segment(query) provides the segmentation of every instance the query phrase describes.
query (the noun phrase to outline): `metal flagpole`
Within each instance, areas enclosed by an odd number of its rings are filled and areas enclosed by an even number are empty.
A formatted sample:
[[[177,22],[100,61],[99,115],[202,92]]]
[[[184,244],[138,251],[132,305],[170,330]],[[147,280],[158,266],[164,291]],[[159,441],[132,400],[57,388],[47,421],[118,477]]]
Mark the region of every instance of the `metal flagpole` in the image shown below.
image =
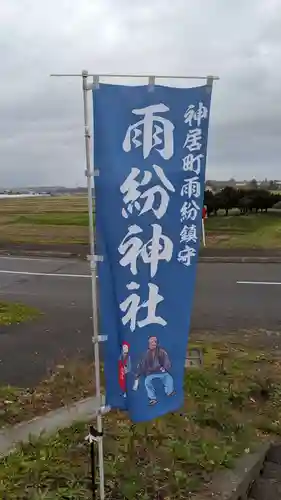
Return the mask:
[[[207,76],[206,80],[206,84],[209,88],[209,92],[212,93],[213,85],[214,80],[220,79],[217,77],[211,76]],[[202,236],[203,246],[206,247],[206,241],[205,222],[205,213],[203,218],[203,216],[202,215],[201,225],[202,223],[201,229],[202,227]],[[203,203],[204,205],[204,200]]]
[[[106,73],[98,73],[100,74],[87,73],[87,77],[88,76],[95,78],[143,78],[148,79],[152,77],[154,80],[163,79],[189,79],[206,80],[207,77],[207,83],[209,86],[208,80],[219,80],[218,76],[207,76],[199,75],[201,76],[181,75],[176,76],[174,75],[165,75],[135,74],[128,74]],[[56,77],[81,77],[81,73],[60,73],[58,74],[54,73],[49,76]]]
[[[100,494],[100,500],[104,500],[105,496],[104,485],[104,467],[103,444],[103,437],[102,416],[101,411],[102,405],[101,396],[99,342],[101,339],[98,333],[98,313],[97,290],[97,261],[102,260],[102,256],[95,255],[95,235],[93,211],[94,177],[94,166],[91,170],[91,139],[89,119],[88,92],[88,72],[83,70],[82,75],[83,101],[84,107],[85,152],[86,156],[86,169],[85,174],[87,178],[88,198],[89,228],[90,250],[90,258],[92,293],[93,317],[93,336],[94,350],[95,372],[96,396],[99,406],[97,417],[97,431],[95,436],[90,432],[91,437],[98,443],[99,482]],[[95,498],[95,493],[93,490],[93,498]],[[90,444],[91,447],[91,439]]]

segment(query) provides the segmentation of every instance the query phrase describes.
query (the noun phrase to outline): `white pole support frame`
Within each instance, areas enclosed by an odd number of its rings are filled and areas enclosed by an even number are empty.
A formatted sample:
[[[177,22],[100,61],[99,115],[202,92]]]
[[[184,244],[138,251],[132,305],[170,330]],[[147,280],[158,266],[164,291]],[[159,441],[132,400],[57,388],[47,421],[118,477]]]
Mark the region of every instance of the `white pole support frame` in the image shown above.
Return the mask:
[[[87,178],[88,196],[89,226],[90,250],[90,255],[87,257],[91,264],[92,297],[93,309],[93,335],[92,340],[94,347],[95,370],[96,392],[96,396],[100,403],[100,407],[97,416],[97,431],[101,434],[98,438],[88,435],[86,439],[96,441],[98,448],[98,452],[100,500],[104,500],[105,496],[104,477],[104,464],[103,445],[102,422],[102,415],[110,411],[110,407],[102,405],[101,389],[100,384],[100,368],[99,343],[107,340],[107,335],[100,335],[98,332],[98,312],[97,289],[97,268],[96,263],[103,260],[103,256],[99,256],[95,254],[95,233],[93,215],[93,201],[95,185],[94,177],[99,175],[99,170],[95,170],[95,166],[91,167],[91,139],[88,108],[88,91],[99,89],[100,76],[119,77],[130,77],[130,75],[91,75],[93,78],[93,83],[88,83],[88,77],[90,76],[86,70],[82,72],[83,91],[84,113],[85,142],[86,164],[86,169],[85,173]],[[187,78],[204,79],[212,92],[213,81],[218,79],[218,77],[208,76],[206,77],[176,77],[179,78]],[[148,80],[148,91],[153,93],[156,77],[154,76],[144,75]],[[202,227],[203,245],[206,246],[204,221],[202,217]],[[160,79],[167,78],[159,76]],[[94,155],[92,151],[92,159]]]
[[[102,404],[101,398],[100,367],[99,342],[105,340],[98,334],[99,326],[98,322],[97,271],[96,261],[103,261],[102,256],[97,256],[95,252],[96,245],[94,224],[93,211],[93,199],[95,186],[93,173],[95,173],[94,167],[91,169],[93,154],[91,156],[91,140],[89,116],[88,95],[88,71],[82,71],[82,81],[84,112],[85,149],[86,161],[86,171],[88,194],[89,233],[90,247],[90,251],[92,294],[93,318],[93,342],[94,350],[95,372],[96,395],[100,408]],[[98,453],[99,478],[100,500],[104,500],[105,496],[104,479],[104,466],[103,443],[102,434],[103,430],[102,421],[102,412],[99,410],[96,416],[97,424],[97,430],[101,437],[97,439]],[[98,80],[96,80],[94,85],[98,86]]]
[[[103,435],[102,420],[102,416],[110,411],[110,406],[106,406],[104,397],[101,395],[99,343],[107,340],[107,335],[99,335],[98,310],[97,262],[103,262],[103,256],[96,255],[95,250],[96,245],[95,232],[93,213],[93,198],[95,198],[95,178],[100,172],[92,166],[93,151],[91,151],[91,140],[88,99],[88,91],[93,90],[99,90],[100,78],[143,78],[148,79],[148,91],[153,93],[156,79],[205,80],[211,93],[214,80],[219,80],[219,76],[178,76],[166,75],[122,74],[90,74],[85,70],[78,74],[53,74],[50,76],[59,77],[82,77],[83,100],[84,110],[84,126],[85,146],[86,166],[85,175],[87,179],[88,201],[89,227],[90,255],[86,258],[90,263],[91,272],[92,294],[93,318],[93,335],[92,340],[94,348],[96,397],[99,402],[99,408],[96,413],[98,437],[95,437],[90,434],[85,438],[90,442],[94,440],[97,442],[98,448],[99,480],[100,500],[105,500],[104,474]],[[204,222],[202,218],[202,225],[203,243],[205,247],[205,231]],[[92,83],[88,82],[88,77],[92,77]],[[92,127],[92,135],[94,133],[93,126]]]

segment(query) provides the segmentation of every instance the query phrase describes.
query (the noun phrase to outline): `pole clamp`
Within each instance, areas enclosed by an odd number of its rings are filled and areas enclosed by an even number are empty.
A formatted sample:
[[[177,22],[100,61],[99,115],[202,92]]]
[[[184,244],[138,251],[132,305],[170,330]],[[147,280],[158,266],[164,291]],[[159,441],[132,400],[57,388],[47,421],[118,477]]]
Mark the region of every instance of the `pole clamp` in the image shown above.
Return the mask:
[[[88,171],[86,168],[85,172],[85,176],[88,178],[94,177],[92,176],[94,175],[92,171]]]
[[[92,171],[88,171],[86,168],[85,172],[85,176],[88,177],[97,177],[101,174],[100,173],[99,169],[95,169]]]
[[[104,261],[104,257],[101,255],[88,255],[87,258],[88,261],[91,262],[102,262]]]
[[[92,259],[91,260],[95,262],[102,262],[104,261],[104,257],[101,255],[94,255]]]
[[[90,132],[90,128],[89,125],[85,125],[84,128],[85,134],[84,134],[86,138],[90,138],[91,136]]]
[[[95,344],[100,342],[104,342],[108,340],[108,335],[99,335],[96,337],[92,336],[92,343]]]
[[[99,411],[100,415],[104,415],[110,412],[111,410],[111,406],[109,405],[104,405],[102,406],[101,406]]]

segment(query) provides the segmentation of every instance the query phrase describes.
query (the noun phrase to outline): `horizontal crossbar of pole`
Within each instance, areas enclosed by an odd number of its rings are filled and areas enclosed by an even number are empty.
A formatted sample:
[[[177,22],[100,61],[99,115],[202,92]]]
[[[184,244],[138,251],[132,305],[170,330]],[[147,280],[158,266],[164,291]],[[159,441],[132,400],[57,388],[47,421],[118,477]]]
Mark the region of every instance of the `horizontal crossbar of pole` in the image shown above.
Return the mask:
[[[206,76],[186,76],[182,75],[178,76],[170,75],[160,75],[138,74],[112,74],[108,73],[100,74],[94,74],[88,73],[87,76],[97,78],[97,77],[102,78],[150,78],[152,77],[156,79],[197,79],[204,80],[208,79],[217,80],[221,79],[217,76],[208,75]],[[78,74],[72,73],[74,74],[51,74],[50,77],[79,77],[83,76],[83,73]]]

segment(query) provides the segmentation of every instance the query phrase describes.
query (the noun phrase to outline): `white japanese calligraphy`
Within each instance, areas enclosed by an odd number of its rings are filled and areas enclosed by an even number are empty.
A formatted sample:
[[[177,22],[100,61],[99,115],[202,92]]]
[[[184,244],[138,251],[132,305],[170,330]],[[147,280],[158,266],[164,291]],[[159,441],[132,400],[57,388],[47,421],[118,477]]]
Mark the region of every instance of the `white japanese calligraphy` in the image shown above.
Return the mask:
[[[175,192],[175,188],[167,178],[162,168],[154,164],[153,167],[154,171],[157,175],[163,186],[157,184],[146,190],[142,193],[139,188],[147,185],[152,180],[152,173],[146,170],[144,171],[142,180],[137,180],[140,173],[139,169],[135,167],[132,168],[130,173],[124,182],[120,187],[120,191],[124,195],[123,202],[128,206],[122,209],[122,215],[124,218],[128,218],[128,214],[132,214],[134,207],[140,216],[150,210],[152,210],[157,219],[161,219],[163,217],[167,210],[170,198],[168,191]],[[145,200],[142,207],[142,209],[139,200]]]
[[[158,324],[164,327],[167,323],[166,320],[161,317],[156,315],[156,311],[157,305],[165,299],[158,293],[159,289],[157,285],[150,283],[148,284],[149,290],[149,296],[147,301],[140,303],[140,298],[138,294],[134,292],[120,304],[120,310],[126,314],[122,317],[122,321],[123,325],[130,324],[130,329],[133,333],[137,326],[141,328],[151,324]],[[132,291],[140,289],[140,285],[134,282],[130,282],[132,283],[127,284],[127,289]],[[137,319],[137,315],[141,309],[147,309],[147,314],[145,318],[140,320]]]
[[[208,114],[208,108],[204,106],[202,102],[200,102],[197,111],[195,105],[190,105],[186,111],[184,115],[184,122],[190,125],[191,127],[193,124],[193,119],[196,123],[199,128],[202,120],[207,118]]]
[[[184,180],[184,184],[181,189],[181,196],[187,195],[189,199],[193,196],[197,198],[201,197],[200,196],[201,188],[199,178],[200,177],[196,176]]]
[[[188,131],[186,139],[184,143],[183,148],[187,148],[190,152],[200,150],[202,145],[201,143],[202,139],[202,130],[198,128],[196,128]]]
[[[145,160],[148,156],[154,147],[159,153],[163,159],[168,160],[174,155],[174,140],[173,136],[174,126],[171,121],[156,114],[169,111],[169,108],[165,104],[161,103],[159,104],[153,105],[140,109],[133,109],[132,113],[138,116],[144,116],[141,120],[134,124],[129,126],[123,144],[123,150],[126,152],[131,152],[132,144],[137,148],[143,145],[143,156]],[[161,148],[156,146],[164,146]]]
[[[143,230],[137,225],[133,225],[128,228],[128,233],[122,241],[118,249],[119,253],[123,256],[120,261],[120,265],[124,267],[129,265],[132,274],[136,275],[138,271],[137,266],[137,260],[139,256],[142,258],[143,262],[150,265],[150,276],[153,277],[156,275],[158,268],[158,263],[161,259],[167,262],[171,260],[173,252],[173,242],[166,236],[162,234],[162,227],[157,224],[152,224],[153,234],[152,238],[147,243],[143,243],[140,237],[134,236],[143,232]]]
[[[196,243],[198,238],[197,235],[197,230],[196,225],[192,224],[191,226],[187,226],[185,225],[181,231],[180,236],[180,243],[188,243],[193,242],[191,243]]]
[[[195,248],[189,247],[187,244],[184,249],[179,252],[178,257],[178,261],[188,267],[189,266],[191,265],[191,261],[192,257],[195,257],[196,253],[196,252]]]
[[[201,171],[201,162],[204,158],[204,155],[202,154],[195,156],[191,153],[190,153],[182,159],[183,165],[183,170],[186,171],[193,172],[197,175],[199,175]]]
[[[182,206],[180,211],[181,215],[181,222],[188,221],[186,220],[190,220],[194,221],[195,220],[200,209],[200,208],[194,200],[189,201],[191,202],[184,202],[183,206]]]

